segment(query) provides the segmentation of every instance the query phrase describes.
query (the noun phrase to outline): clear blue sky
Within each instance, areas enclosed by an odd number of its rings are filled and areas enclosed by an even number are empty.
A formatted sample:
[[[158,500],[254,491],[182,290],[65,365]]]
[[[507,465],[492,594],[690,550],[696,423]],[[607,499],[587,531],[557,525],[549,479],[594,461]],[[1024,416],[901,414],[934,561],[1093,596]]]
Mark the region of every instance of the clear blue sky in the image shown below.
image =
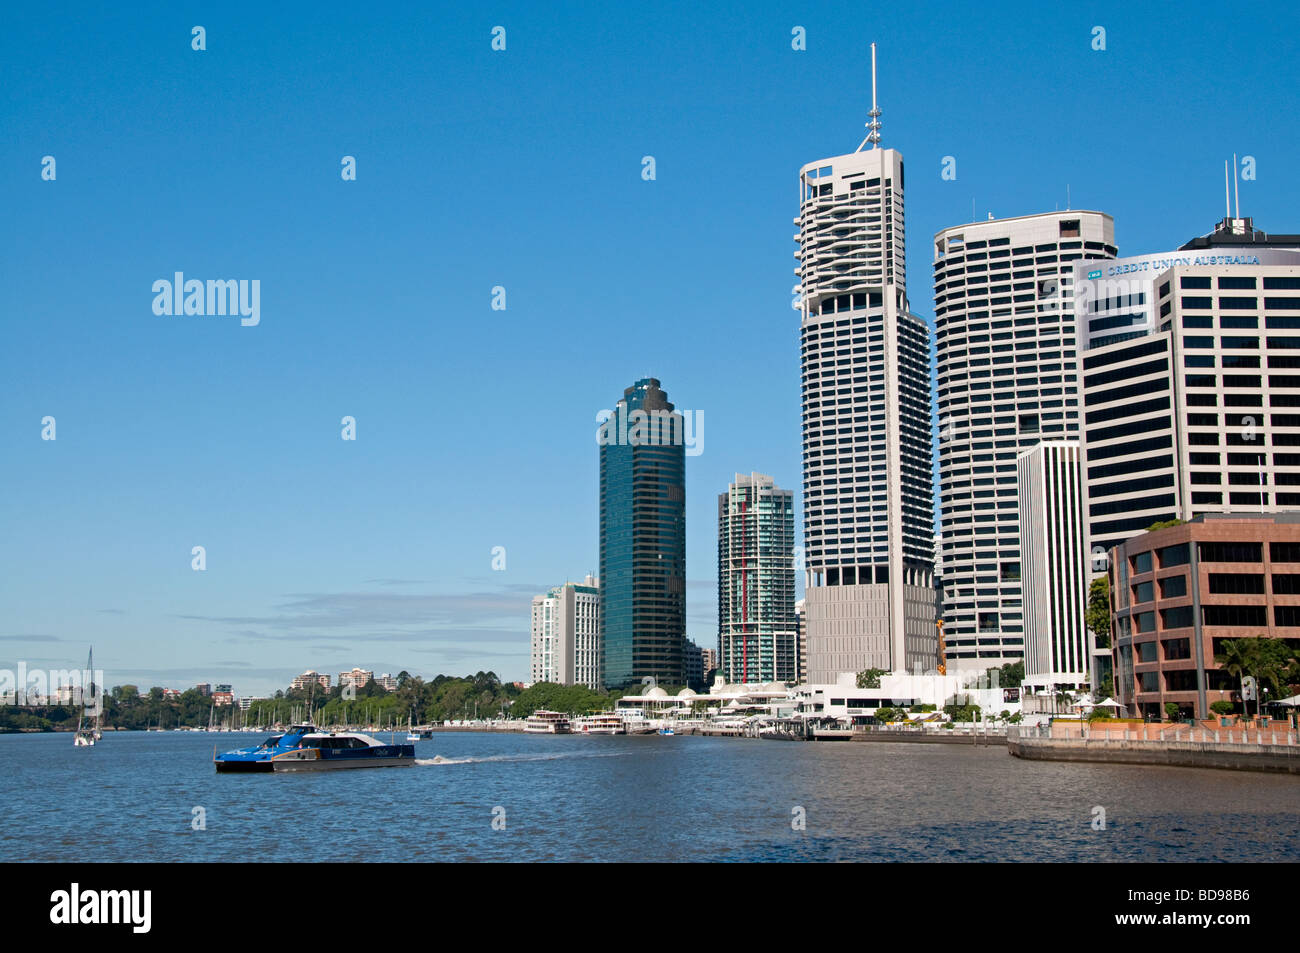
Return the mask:
[[[460,673],[492,668],[505,678],[527,678],[527,606],[532,594],[597,567],[597,415],[639,376],[658,376],[677,407],[705,412],[704,454],[687,460],[689,636],[715,645],[715,499],[736,471],[758,470],[797,490],[800,483],[798,331],[791,300],[797,167],[857,147],[869,105],[869,42],[878,42],[885,143],[906,157],[910,295],[915,311],[931,316],[931,236],[943,227],[977,218],[1045,212],[1066,204],[1113,213],[1121,255],[1164,250],[1207,231],[1222,214],[1222,162],[1234,152],[1256,157],[1259,179],[1241,184],[1242,211],[1267,231],[1300,231],[1294,11],[1247,4],[1091,4],[1077,12],[1040,5],[657,3],[640,6],[501,4],[482,14],[458,5],[127,5],[9,5],[0,32],[0,267],[4,283],[0,361],[0,667],[80,665],[91,641],[111,686],[231,681],[240,694],[272,692],[305,668]],[[153,315],[151,283],[179,270],[189,277],[260,279],[261,320]],[[340,180],[342,156],[356,156],[357,181]],[[357,418],[358,440],[340,440],[342,416]],[[192,546],[206,546],[207,571],[190,570]],[[43,416],[57,418],[57,441],[39,439]],[[507,311],[490,309],[494,285],[507,288]],[[807,51],[791,50],[792,27],[806,27]],[[492,546],[506,547],[507,570],[491,570]],[[192,26],[206,27],[206,51],[191,50]],[[657,180],[641,180],[642,156],[655,156]],[[939,177],[945,155],[957,158],[956,182]],[[1106,51],[1091,50],[1093,26],[1106,27]],[[490,49],[495,25],[506,27],[506,51]],[[41,180],[44,155],[55,156],[57,179]]]

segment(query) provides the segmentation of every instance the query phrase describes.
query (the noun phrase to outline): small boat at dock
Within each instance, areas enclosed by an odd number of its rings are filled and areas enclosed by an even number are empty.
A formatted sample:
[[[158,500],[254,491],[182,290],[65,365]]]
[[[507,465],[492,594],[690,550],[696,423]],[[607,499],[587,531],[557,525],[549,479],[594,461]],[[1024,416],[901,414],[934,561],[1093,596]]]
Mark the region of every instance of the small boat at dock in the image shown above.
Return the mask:
[[[524,729],[525,733],[540,733],[563,734],[572,732],[572,726],[567,716],[562,713],[539,709],[527,718]]]

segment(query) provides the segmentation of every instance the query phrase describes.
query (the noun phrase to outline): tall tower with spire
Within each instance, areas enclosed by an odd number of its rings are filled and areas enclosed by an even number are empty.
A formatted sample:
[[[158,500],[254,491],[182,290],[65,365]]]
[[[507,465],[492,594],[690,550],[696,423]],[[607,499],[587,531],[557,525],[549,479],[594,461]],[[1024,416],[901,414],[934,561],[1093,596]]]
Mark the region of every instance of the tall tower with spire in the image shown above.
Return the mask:
[[[873,668],[897,671],[933,668],[938,664],[933,565],[933,503],[929,331],[923,320],[911,313],[906,295],[903,158],[897,151],[882,148],[872,45],[872,103],[867,136],[855,152],[809,163],[800,169],[795,306],[801,314],[807,667],[810,683],[834,682],[839,674]]]

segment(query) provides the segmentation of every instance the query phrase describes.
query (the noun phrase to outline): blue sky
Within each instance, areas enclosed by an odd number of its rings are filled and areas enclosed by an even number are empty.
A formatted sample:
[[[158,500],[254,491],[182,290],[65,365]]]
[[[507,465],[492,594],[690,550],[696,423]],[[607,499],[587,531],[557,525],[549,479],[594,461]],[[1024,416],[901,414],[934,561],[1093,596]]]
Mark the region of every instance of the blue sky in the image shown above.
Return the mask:
[[[909,291],[914,311],[930,317],[932,234],[975,217],[1027,214],[1071,205],[1113,213],[1121,255],[1163,250],[1208,231],[1222,214],[1222,163],[1234,152],[1255,157],[1259,178],[1241,184],[1241,210],[1267,231],[1300,231],[1296,154],[1294,12],[1258,6],[1093,4],[1073,10],[990,4],[760,4],[497,5],[482,14],[462,6],[161,4],[7,7],[0,32],[0,274],[4,275],[0,396],[0,666],[80,664],[91,641],[110,682],[173,686],[230,681],[245,695],[271,691],[305,668],[527,675],[527,605],[532,594],[597,567],[597,415],[639,376],[656,375],[679,408],[704,412],[704,453],[687,461],[688,635],[715,645],[715,500],[735,472],[764,471],[797,491],[800,481],[798,330],[791,299],[798,166],[857,148],[870,102],[869,42],[878,42],[885,144],[906,157]],[[190,277],[259,279],[261,324],[243,328],[235,317],[155,316],[151,283],[179,271]],[[340,439],[342,416],[357,418],[357,441]],[[40,440],[43,416],[57,418],[57,441]],[[357,181],[340,179],[342,156],[356,157]],[[207,548],[207,571],[190,570],[194,545]],[[956,157],[957,180],[940,179],[943,156]],[[192,26],[206,28],[206,51],[191,50]],[[491,310],[491,288],[506,288],[506,311]],[[506,571],[492,571],[492,547],[506,547]],[[495,25],[506,27],[506,51],[490,49]],[[807,50],[791,50],[793,27],[806,28]],[[57,179],[41,180],[44,155],[55,156]],[[640,178],[644,155],[655,156],[656,180]],[[1090,48],[1095,25],[1106,28],[1106,50]]]

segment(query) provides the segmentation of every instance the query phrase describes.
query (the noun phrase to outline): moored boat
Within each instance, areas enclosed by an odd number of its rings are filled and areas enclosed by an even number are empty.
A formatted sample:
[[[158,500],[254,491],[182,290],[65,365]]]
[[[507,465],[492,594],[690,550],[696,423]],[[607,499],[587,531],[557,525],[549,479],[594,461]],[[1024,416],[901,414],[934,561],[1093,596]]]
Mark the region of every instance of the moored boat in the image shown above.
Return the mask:
[[[261,744],[214,755],[214,764],[218,772],[254,772],[322,770],[370,767],[401,766],[414,764],[414,746],[409,744],[385,744],[368,735],[346,731],[322,731],[311,725],[294,725],[282,735],[270,738]]]
[[[622,719],[616,715],[591,715],[578,718],[572,726],[574,733],[606,735],[624,734],[626,730]]]
[[[525,733],[549,733],[554,734],[571,733],[572,728],[568,718],[564,713],[538,709],[526,721],[524,729]]]

